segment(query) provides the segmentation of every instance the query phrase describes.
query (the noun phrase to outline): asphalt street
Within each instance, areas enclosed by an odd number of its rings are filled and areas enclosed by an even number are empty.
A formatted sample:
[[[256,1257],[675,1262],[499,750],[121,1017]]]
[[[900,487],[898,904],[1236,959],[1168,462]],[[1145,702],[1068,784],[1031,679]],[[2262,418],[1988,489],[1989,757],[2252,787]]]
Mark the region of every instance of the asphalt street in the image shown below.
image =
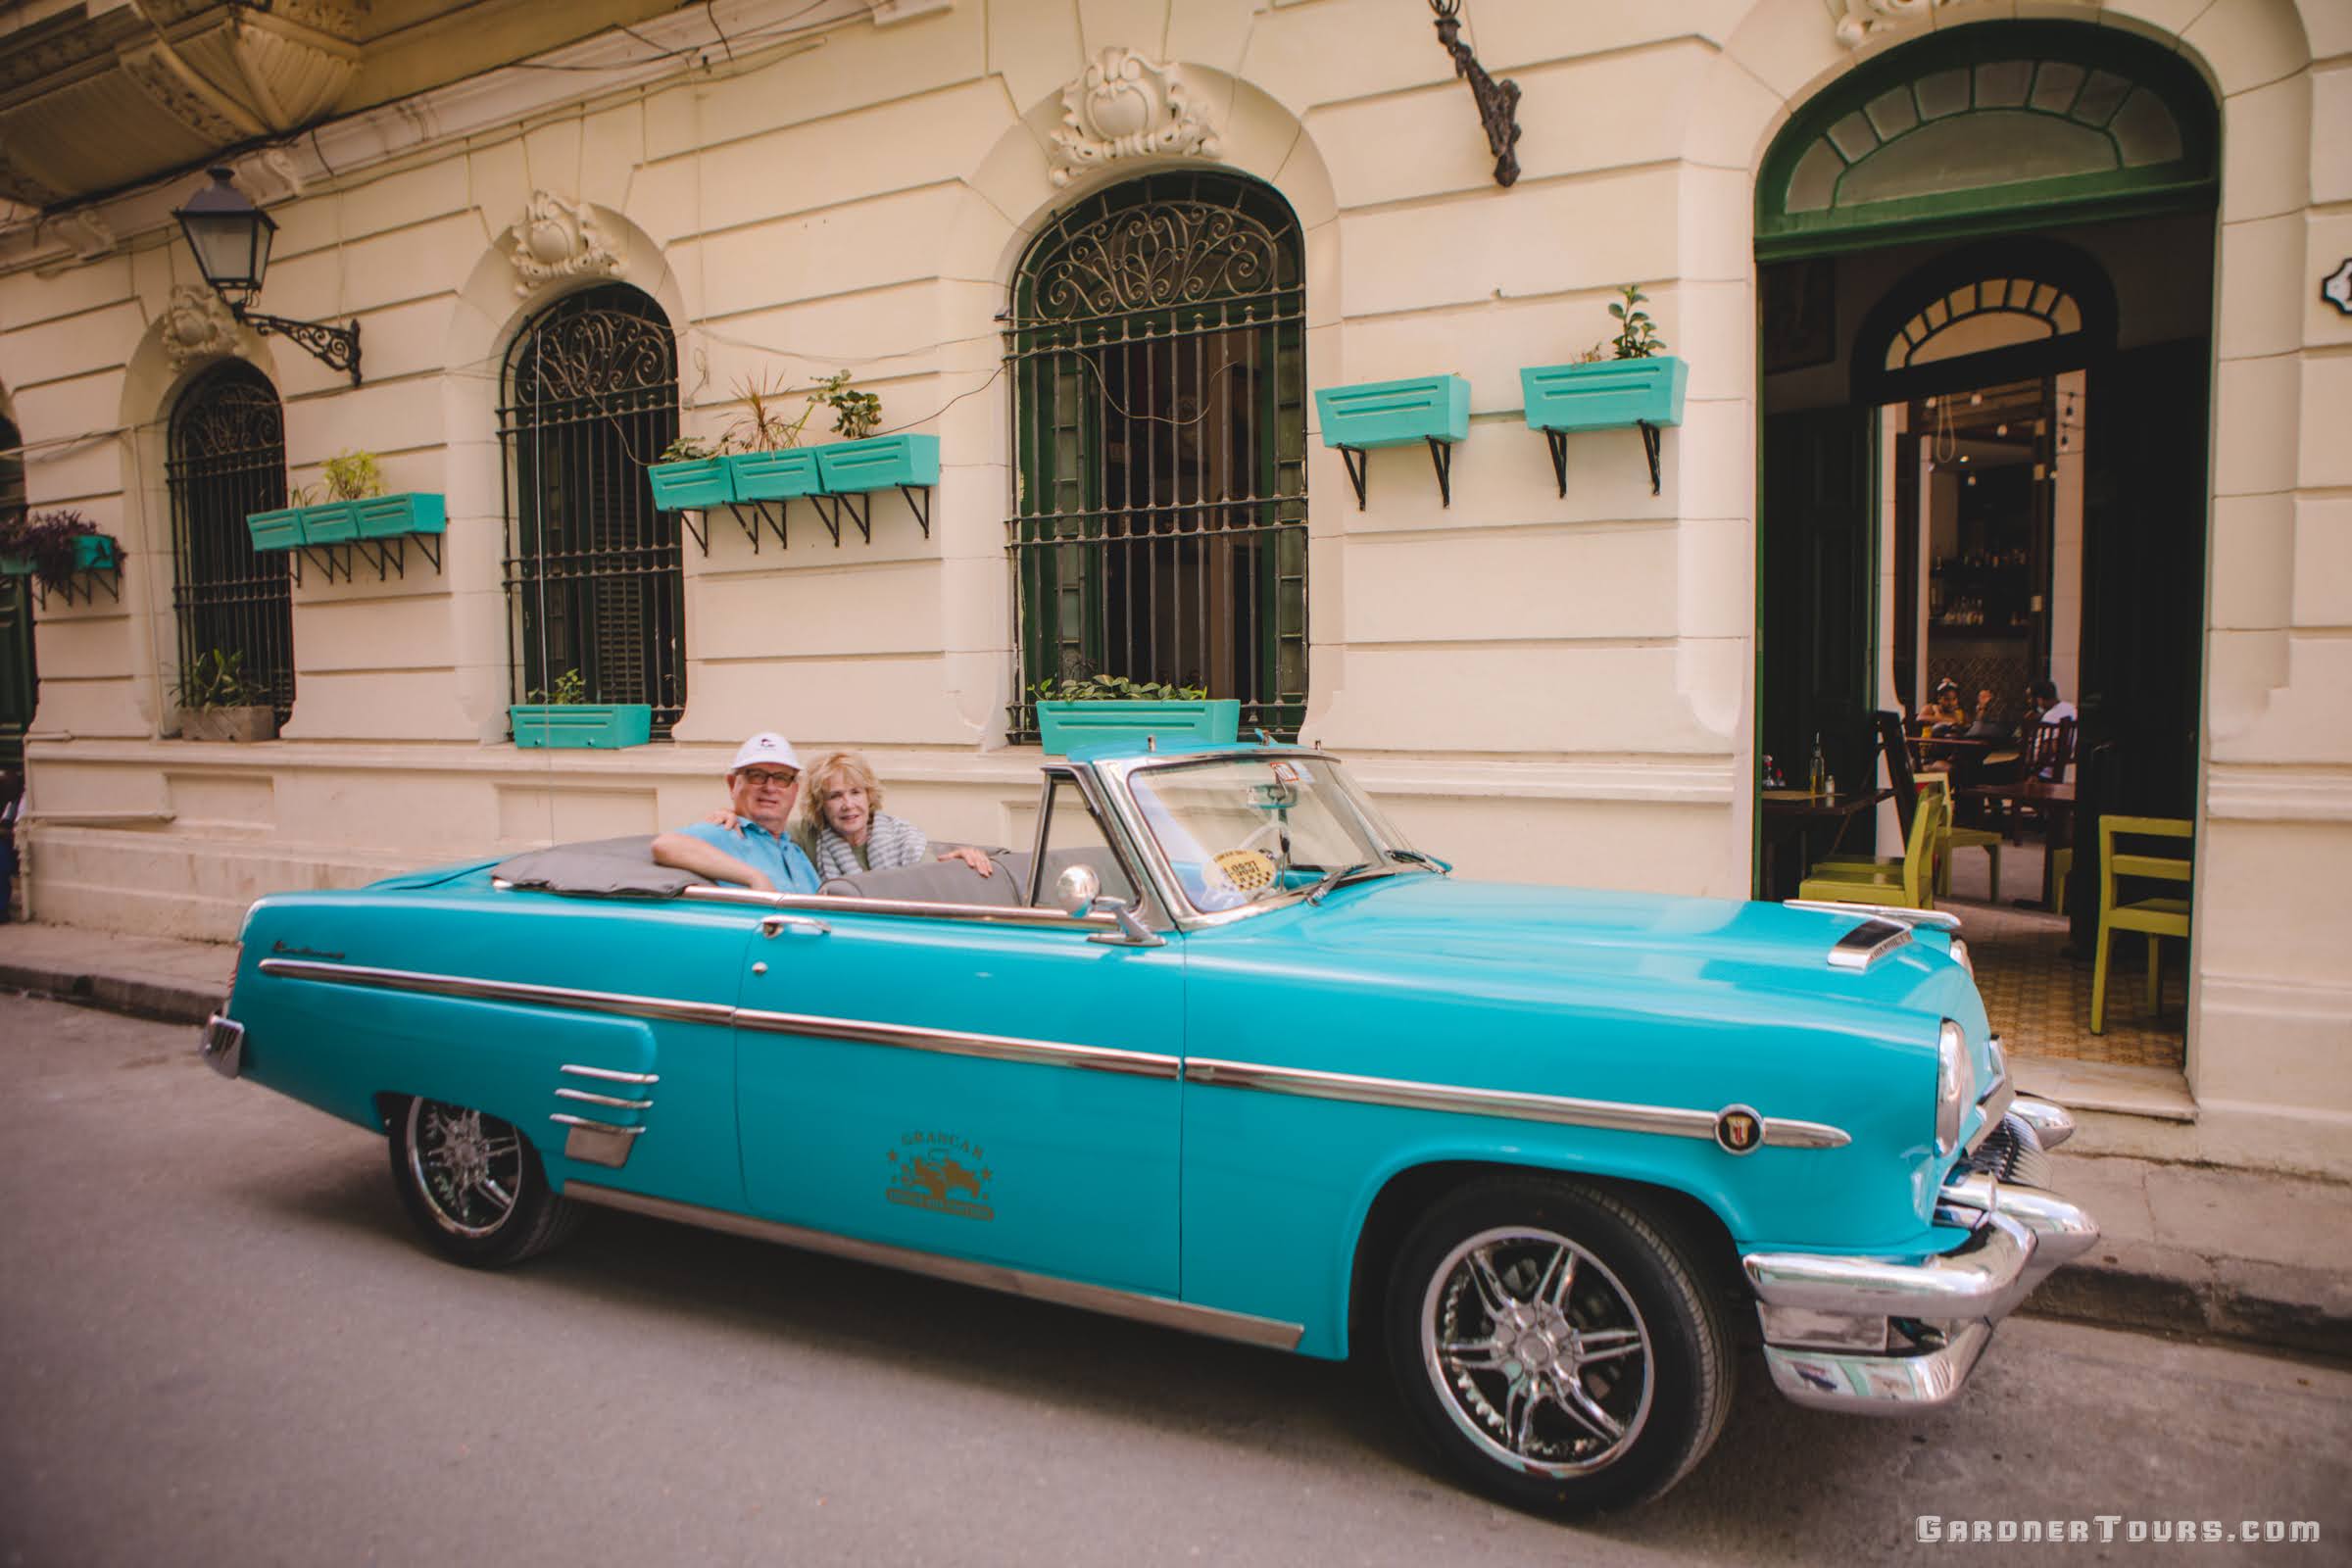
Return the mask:
[[[2345,1563],[2352,1553],[2352,1370],[2051,1322],[2012,1319],[1961,1402],[1944,1412],[1874,1422],[1798,1410],[1779,1399],[1749,1353],[1730,1428],[1706,1464],[1658,1505],[1568,1528],[1493,1507],[1431,1472],[1380,1386],[1351,1368],[1257,1351],[701,1232],[601,1213],[564,1250],[516,1271],[484,1275],[435,1261],[412,1237],[388,1179],[382,1140],[198,1064],[190,1029],[0,997],[0,1561],[10,1564],[679,1563],[1812,1563],[1844,1560]],[[1967,1521],[2082,1521],[2088,1541],[2053,1545],[1922,1542],[1920,1516]],[[2184,1520],[2233,1534],[2247,1521],[2315,1521],[2319,1544],[2155,1543]]]

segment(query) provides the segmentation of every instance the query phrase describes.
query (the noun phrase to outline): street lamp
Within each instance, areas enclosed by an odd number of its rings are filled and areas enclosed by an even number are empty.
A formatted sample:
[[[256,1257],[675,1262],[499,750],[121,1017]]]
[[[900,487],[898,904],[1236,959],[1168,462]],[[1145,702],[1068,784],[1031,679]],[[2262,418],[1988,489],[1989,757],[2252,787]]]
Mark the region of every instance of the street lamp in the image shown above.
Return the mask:
[[[248,310],[262,288],[276,225],[273,220],[257,208],[232,184],[232,172],[223,166],[209,170],[214,183],[199,190],[173,215],[181,226],[204,276],[239,321],[264,334],[274,333],[288,337],[332,368],[348,370],[355,386],[361,383],[359,322],[345,327],[294,320]]]

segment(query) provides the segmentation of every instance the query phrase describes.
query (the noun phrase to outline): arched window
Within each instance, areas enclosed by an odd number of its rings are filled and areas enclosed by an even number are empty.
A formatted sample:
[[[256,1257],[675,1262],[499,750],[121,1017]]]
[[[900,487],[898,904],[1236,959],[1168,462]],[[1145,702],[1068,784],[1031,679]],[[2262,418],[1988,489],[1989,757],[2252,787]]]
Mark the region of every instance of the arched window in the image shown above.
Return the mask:
[[[1016,275],[1007,338],[1017,448],[1016,493],[1009,533],[1018,593],[1020,686],[1012,720],[1016,739],[1035,737],[1034,683],[1051,678],[1097,673],[1204,687],[1211,697],[1240,699],[1243,726],[1295,735],[1305,707],[1306,562],[1304,331],[1299,234],[1294,214],[1270,187],[1227,174],[1162,172],[1104,189],[1060,214],[1034,241]]]
[[[27,577],[11,574],[0,580],[0,775],[23,770],[24,738],[34,712],[37,689],[32,623]],[[25,493],[20,432],[12,420],[0,416],[0,518],[15,517],[25,511]],[[0,787],[0,808],[6,805],[10,796]]]
[[[243,680],[267,691],[280,725],[288,719],[296,692],[287,552],[256,553],[246,523],[247,514],[286,506],[286,466],[279,399],[266,375],[246,362],[229,360],[202,373],[180,397],[171,418],[167,469],[173,520],[175,607],[181,669],[214,651],[239,658]]]
[[[2009,236],[1958,248],[1936,256],[1888,289],[1865,317],[1854,340],[1852,379],[1855,400],[1869,405],[1899,401],[1944,390],[2082,368],[2114,352],[2118,312],[2113,285],[2095,260],[2075,246],[2044,236]]]
[[[1929,238],[2168,211],[2213,201],[2218,188],[2218,124],[2211,93],[2189,65],[2162,46],[2115,28],[2058,22],[1983,24],[1943,29],[1865,63],[1804,106],[1776,139],[1758,176],[1757,254],[1767,261],[1852,247],[1857,229],[1883,240]]]
[[[655,301],[632,287],[611,283],[570,294],[530,320],[508,352],[501,421],[509,485],[506,583],[512,612],[514,700],[522,703],[577,670],[588,702],[651,704],[655,733],[667,735],[685,702],[682,568],[678,517],[656,511],[645,470],[678,432],[674,335]]]

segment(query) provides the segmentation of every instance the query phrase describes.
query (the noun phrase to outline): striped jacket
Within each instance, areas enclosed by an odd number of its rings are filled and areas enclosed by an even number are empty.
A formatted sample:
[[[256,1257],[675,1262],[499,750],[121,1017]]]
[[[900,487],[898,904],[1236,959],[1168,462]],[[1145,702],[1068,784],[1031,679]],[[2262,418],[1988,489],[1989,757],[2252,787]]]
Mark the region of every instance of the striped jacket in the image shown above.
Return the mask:
[[[866,869],[881,870],[919,864],[929,858],[928,838],[915,825],[891,815],[876,813],[872,819],[866,847],[868,864],[860,866],[855,847],[828,825],[819,827],[815,849],[816,866],[821,879],[854,876]]]

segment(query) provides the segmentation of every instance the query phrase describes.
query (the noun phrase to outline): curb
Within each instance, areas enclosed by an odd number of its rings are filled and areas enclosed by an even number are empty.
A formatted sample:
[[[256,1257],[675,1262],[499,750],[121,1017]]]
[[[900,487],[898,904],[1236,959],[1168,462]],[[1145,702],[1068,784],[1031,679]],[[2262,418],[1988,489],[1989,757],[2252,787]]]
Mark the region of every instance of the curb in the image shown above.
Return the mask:
[[[220,1008],[222,996],[209,988],[184,982],[93,972],[77,972],[0,962],[0,988],[60,1002],[103,1009],[161,1022],[201,1025]]]

